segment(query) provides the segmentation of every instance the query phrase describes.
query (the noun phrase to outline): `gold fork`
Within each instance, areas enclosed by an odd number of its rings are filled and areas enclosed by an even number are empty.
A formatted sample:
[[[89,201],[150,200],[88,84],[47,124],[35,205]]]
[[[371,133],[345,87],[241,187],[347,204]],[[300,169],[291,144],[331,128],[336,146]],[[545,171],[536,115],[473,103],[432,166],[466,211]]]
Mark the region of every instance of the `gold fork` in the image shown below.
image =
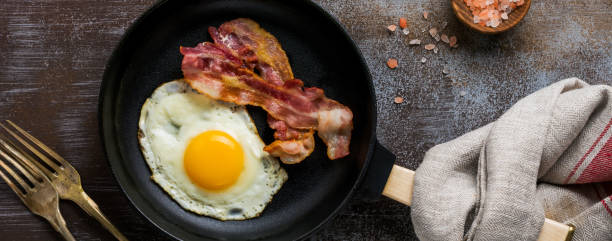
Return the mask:
[[[9,120],[5,121],[16,130],[19,134],[11,130],[1,123],[0,126],[4,129],[24,146],[33,153],[41,160],[45,162],[54,172],[50,171],[35,159],[30,156],[25,159],[32,167],[37,169],[46,176],[61,198],[71,200],[79,206],[86,212],[100,222],[107,230],[113,234],[115,238],[121,241],[127,241],[128,239],[120,233],[118,229],[104,216],[98,206],[84,191],[81,184],[81,178],[77,171],[64,159],[50,148]],[[23,139],[28,140],[48,155],[42,153]],[[51,157],[55,162],[50,159]]]
[[[0,144],[3,148],[0,148],[0,166],[20,185],[21,189],[16,186],[1,170],[0,175],[26,206],[34,213],[46,219],[51,224],[53,228],[63,236],[65,240],[74,241],[75,239],[67,228],[65,221],[60,213],[58,203],[58,194],[50,182],[48,178],[44,177],[43,174],[33,169],[28,165],[22,166],[25,160],[22,152],[9,141],[5,141],[6,137],[0,134]],[[33,185],[31,186],[25,182],[21,176],[19,175],[1,159],[9,162]]]

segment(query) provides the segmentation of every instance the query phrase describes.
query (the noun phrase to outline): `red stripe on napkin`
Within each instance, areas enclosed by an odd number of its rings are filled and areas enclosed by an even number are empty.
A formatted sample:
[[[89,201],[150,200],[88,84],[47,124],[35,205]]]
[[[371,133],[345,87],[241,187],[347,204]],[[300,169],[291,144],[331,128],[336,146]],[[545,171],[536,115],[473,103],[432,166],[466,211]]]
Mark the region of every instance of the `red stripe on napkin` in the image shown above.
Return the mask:
[[[603,198],[599,191],[599,189],[595,188],[595,191],[598,197],[601,201],[602,204],[608,213],[612,216],[612,210],[608,205],[605,200],[607,199]],[[606,197],[612,200],[612,195]]]
[[[599,152],[593,159],[586,169],[584,170],[576,181],[576,183],[582,183],[601,182],[612,181],[612,138],[609,138],[605,144]]]
[[[585,154],[579,161],[575,166],[571,172],[570,172],[569,176],[565,179],[564,184],[567,184],[571,178],[584,161],[586,158],[593,150],[599,142],[607,132],[612,124],[612,117],[609,122],[606,126],[602,132],[589,149]]]
[[[612,215],[612,211],[605,201],[605,199],[602,199],[601,201],[603,205],[607,211],[610,215],[611,217]],[[608,197],[608,198],[612,199],[612,196]]]

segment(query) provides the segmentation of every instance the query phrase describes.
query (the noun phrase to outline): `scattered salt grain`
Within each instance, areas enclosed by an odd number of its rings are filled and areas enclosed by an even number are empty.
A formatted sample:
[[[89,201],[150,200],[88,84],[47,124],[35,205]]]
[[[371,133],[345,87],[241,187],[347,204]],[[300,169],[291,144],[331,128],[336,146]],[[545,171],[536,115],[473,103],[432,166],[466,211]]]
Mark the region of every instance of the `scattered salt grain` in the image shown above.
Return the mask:
[[[447,26],[448,22],[444,21],[443,23],[442,21],[441,29],[445,29]]]
[[[403,102],[404,100],[403,98],[398,96],[399,97],[395,97],[394,99],[394,103],[399,104]]]
[[[407,28],[407,22],[406,18],[400,18],[399,23],[400,28],[404,29]]]
[[[433,50],[435,48],[435,44],[428,44],[423,47],[427,50]]]
[[[444,66],[442,71],[444,75],[445,74],[446,75],[450,73],[450,71],[448,67],[446,66]]]
[[[443,42],[448,44],[450,42],[448,36],[446,34],[442,34],[441,37],[441,39]]]
[[[402,33],[405,35],[407,35],[411,32],[406,28],[405,27],[402,31]]]
[[[436,53],[437,54],[439,49],[436,47],[433,49],[434,53]]]
[[[424,57],[421,58],[421,63],[425,63],[426,62],[426,58]]]
[[[390,25],[386,28],[391,32],[394,32],[397,28],[397,26],[395,25]]]
[[[460,91],[459,95],[460,93],[460,96],[464,96],[468,93],[465,91]]]
[[[433,37],[438,34],[437,32],[437,28],[431,28],[429,31],[430,35]]]
[[[453,47],[457,46],[457,40],[456,36],[451,36],[449,40],[449,43],[450,47]]]
[[[437,28],[431,28],[429,31],[430,34],[432,38],[433,38],[437,41],[441,40],[440,39]]]
[[[413,39],[409,41],[409,45],[420,45],[421,41],[418,39]]]
[[[387,64],[387,65],[390,69],[394,69],[398,66],[398,62],[397,59],[392,58],[388,59]]]

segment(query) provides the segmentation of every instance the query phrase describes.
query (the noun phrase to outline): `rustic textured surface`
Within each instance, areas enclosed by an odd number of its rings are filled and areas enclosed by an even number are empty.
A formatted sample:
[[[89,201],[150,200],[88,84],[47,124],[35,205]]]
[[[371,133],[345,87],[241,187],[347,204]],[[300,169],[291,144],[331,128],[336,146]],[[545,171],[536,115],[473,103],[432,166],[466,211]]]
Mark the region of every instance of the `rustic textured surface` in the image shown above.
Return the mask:
[[[593,84],[612,83],[612,2],[605,0],[571,1],[534,1],[526,17],[516,28],[497,36],[485,36],[470,31],[454,18],[449,1],[433,0],[397,1],[356,1],[320,0],[320,4],[340,20],[360,47],[372,71],[378,102],[378,139],[398,156],[398,163],[405,167],[416,168],[427,149],[493,120],[520,98],[538,89],[563,78],[575,76]],[[97,95],[106,60],[128,25],[154,1],[150,0],[79,1],[3,0],[0,9],[0,119],[11,119],[34,133],[69,160],[86,177],[83,181],[84,187],[114,223],[132,240],[167,240],[132,209],[113,178],[103,154],[97,127]],[[409,216],[409,208],[386,199],[373,203],[353,200],[344,212],[314,238],[319,240],[415,240]],[[41,219],[30,214],[6,185],[0,183],[0,234],[3,240],[60,240],[59,236]],[[65,202],[60,205],[77,240],[112,240],[112,236],[73,204]],[[441,28],[445,21],[449,25],[441,32],[458,37],[459,49],[450,49],[439,42],[439,52],[425,51],[422,46],[411,47],[407,45],[409,38],[419,38],[425,43],[435,42],[426,31],[432,27]],[[408,17],[410,34],[406,37],[397,32],[389,34],[384,27],[396,23],[399,16]],[[390,71],[384,64],[390,57],[399,59],[399,68]],[[394,96],[404,96],[403,104],[393,104]],[[429,20],[422,19],[422,11],[430,11]],[[428,60],[424,63],[419,62],[423,56]],[[445,67],[449,74],[442,74]]]

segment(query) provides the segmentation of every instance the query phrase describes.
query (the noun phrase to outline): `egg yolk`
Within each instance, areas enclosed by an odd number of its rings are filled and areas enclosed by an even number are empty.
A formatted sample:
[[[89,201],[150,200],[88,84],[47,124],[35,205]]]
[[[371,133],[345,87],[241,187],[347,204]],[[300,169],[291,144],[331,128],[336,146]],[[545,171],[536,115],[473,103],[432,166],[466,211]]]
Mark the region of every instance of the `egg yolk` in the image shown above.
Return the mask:
[[[244,168],[244,153],[239,143],[230,135],[222,131],[215,130],[211,130],[202,133],[192,139],[188,145],[184,153],[184,167],[189,178],[196,184],[204,189],[216,191],[225,189],[231,186],[236,182]]]

